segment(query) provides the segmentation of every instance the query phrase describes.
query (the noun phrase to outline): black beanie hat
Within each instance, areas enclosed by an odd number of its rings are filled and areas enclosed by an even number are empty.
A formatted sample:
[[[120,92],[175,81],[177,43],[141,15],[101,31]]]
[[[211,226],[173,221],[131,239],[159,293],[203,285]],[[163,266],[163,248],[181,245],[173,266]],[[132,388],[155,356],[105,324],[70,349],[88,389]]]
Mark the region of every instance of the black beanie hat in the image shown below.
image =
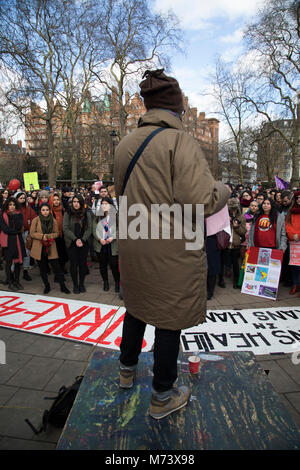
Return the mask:
[[[165,69],[159,69],[152,71],[148,70],[144,73],[143,78],[144,80],[139,85],[141,90],[140,93],[144,100],[147,110],[154,108],[161,108],[170,110],[180,114],[184,111],[183,98],[182,92],[176,79],[167,76],[163,73]]]

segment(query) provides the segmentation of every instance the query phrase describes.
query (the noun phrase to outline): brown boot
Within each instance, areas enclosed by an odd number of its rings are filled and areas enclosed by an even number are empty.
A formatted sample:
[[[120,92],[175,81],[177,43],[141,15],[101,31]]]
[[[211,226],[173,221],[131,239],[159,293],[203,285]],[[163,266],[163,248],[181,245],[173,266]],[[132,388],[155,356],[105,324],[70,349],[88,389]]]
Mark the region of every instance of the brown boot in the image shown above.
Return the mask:
[[[136,370],[135,368],[126,368],[125,366],[121,366],[120,364],[120,387],[123,388],[127,389],[132,388],[135,376]]]
[[[293,285],[293,286],[289,293],[291,295],[293,295],[299,291],[299,287],[297,285]]]
[[[152,418],[156,419],[160,419],[185,406],[188,402],[191,392],[189,388],[185,386],[177,387],[173,387],[169,396],[165,399],[161,399],[157,393],[153,393],[151,398],[150,409],[149,413]]]

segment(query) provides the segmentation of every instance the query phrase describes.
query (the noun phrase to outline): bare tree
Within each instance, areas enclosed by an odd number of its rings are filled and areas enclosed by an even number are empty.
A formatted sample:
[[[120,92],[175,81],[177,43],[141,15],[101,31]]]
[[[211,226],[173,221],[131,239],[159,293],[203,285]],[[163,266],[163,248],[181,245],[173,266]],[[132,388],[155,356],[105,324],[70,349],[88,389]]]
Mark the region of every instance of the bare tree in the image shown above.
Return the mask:
[[[93,73],[99,82],[112,92],[117,94],[113,119],[118,124],[120,138],[125,134],[127,114],[124,101],[125,91],[130,85],[130,80],[148,68],[158,64],[168,67],[171,51],[179,50],[182,40],[182,35],[177,18],[172,13],[162,14],[155,13],[149,8],[147,0],[103,0],[100,6],[96,7],[94,13],[94,21],[98,26],[98,32],[95,38],[95,44],[105,44],[107,55],[106,67],[103,67],[103,55],[101,54],[99,64],[95,63],[91,65]]]
[[[245,156],[243,152],[243,142],[245,131],[248,125],[249,120],[253,113],[244,97],[248,93],[249,79],[248,73],[237,67],[232,64],[227,64],[218,59],[215,61],[215,70],[211,77],[211,81],[213,86],[213,90],[212,94],[217,104],[218,109],[215,113],[221,115],[228,126],[231,137],[235,145],[235,153],[238,164],[240,181],[244,184],[244,178],[243,163]]]
[[[60,85],[61,75],[61,57],[57,48],[58,38],[61,34],[63,21],[67,6],[73,2],[65,0],[61,2],[57,0],[33,0],[29,2],[23,2],[19,0],[12,0],[8,2],[1,0],[0,47],[1,52],[0,59],[3,67],[7,67],[20,77],[20,88],[10,87],[6,95],[8,102],[18,110],[20,114],[24,113],[24,99],[27,107],[30,100],[39,102],[42,111],[38,117],[45,122],[47,136],[48,178],[50,185],[55,185],[56,179],[56,162],[54,144],[53,119],[56,111],[56,94]]]
[[[258,14],[256,20],[247,27],[245,36],[248,43],[248,48],[255,56],[255,63],[256,67],[253,71],[253,83],[252,92],[246,96],[249,103],[251,102],[256,112],[260,113],[286,143],[290,149],[292,164],[292,173],[291,184],[296,186],[299,182],[299,148],[300,130],[299,101],[296,94],[299,93],[300,55],[299,28],[299,4],[293,0],[268,0]],[[291,132],[287,132],[279,125],[280,119],[291,119]]]
[[[95,60],[95,28],[99,26],[92,21],[92,11],[93,5],[90,1],[76,4],[68,16],[65,18],[63,26],[63,33],[59,39],[59,48],[63,57],[61,74],[62,80],[62,89],[58,96],[63,109],[61,116],[61,127],[60,140],[68,138],[71,142],[72,153],[71,151],[72,172],[71,181],[73,185],[77,184],[78,174],[78,161],[80,154],[81,145],[80,136],[82,136],[81,127],[85,125],[82,121],[82,110],[86,101],[91,99],[90,89],[92,89],[93,81],[92,67]],[[97,63],[100,63],[105,51],[102,43],[97,43]]]

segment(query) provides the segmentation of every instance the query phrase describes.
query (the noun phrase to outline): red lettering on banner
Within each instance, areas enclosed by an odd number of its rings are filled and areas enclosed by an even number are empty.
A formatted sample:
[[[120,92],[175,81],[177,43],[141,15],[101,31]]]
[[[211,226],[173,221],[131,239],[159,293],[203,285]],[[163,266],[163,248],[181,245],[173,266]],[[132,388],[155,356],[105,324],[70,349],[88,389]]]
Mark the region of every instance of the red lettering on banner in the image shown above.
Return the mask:
[[[114,344],[118,347],[120,347],[120,345],[122,341],[122,337],[119,336],[115,339]]]
[[[90,335],[98,328],[102,325],[111,317],[117,312],[117,309],[113,309],[108,312],[102,319],[101,316],[100,308],[95,308],[95,322],[83,322],[77,321],[67,325],[65,329],[64,327],[61,332],[61,336],[66,338],[92,342],[98,342],[98,339],[94,340],[87,337]],[[73,336],[69,333],[76,328],[81,326],[88,326],[89,328],[80,336]]]
[[[68,321],[88,308],[87,306],[84,306],[75,311],[76,312],[70,313],[69,307],[67,303],[62,302],[46,301],[41,299],[37,301],[39,302],[53,305],[41,313],[37,313],[37,316],[28,322],[26,326],[26,330],[32,330],[38,328],[44,327],[49,325],[53,325],[43,332],[46,334],[50,334],[52,333],[56,335],[57,333],[53,331],[55,330],[60,326]],[[62,306],[65,317],[61,319],[56,319],[43,323],[38,323],[35,325],[28,325],[39,319],[43,316],[47,314],[60,308]]]
[[[94,307],[89,307],[85,306],[81,308],[73,314],[72,315],[73,320],[68,323],[67,325],[63,325],[60,329],[54,332],[55,335],[59,335],[61,334],[67,329],[73,325],[78,322],[83,318],[93,311]],[[73,317],[76,315],[76,316],[74,319]]]
[[[99,341],[99,344],[106,345],[110,345],[111,343],[111,341],[103,341],[123,322],[125,314],[125,313],[121,315],[118,320],[115,321],[110,327],[105,330],[104,334],[99,336],[96,340],[91,340],[93,339],[87,338],[86,341],[92,342],[90,341],[97,342]]]
[[[22,301],[20,297],[11,295],[12,296],[0,296],[0,326],[6,326],[31,331],[39,329],[44,334],[49,334],[91,343],[97,343],[108,346],[112,344],[113,339],[109,342],[109,338],[124,320],[124,314],[121,315],[105,330],[104,324],[113,318],[119,308],[113,308],[102,317],[100,307],[92,307],[85,305],[71,313],[68,303],[41,299],[41,298],[34,299],[31,303],[36,302],[45,304],[46,309],[41,312],[32,311],[25,307],[26,302]],[[20,316],[16,317],[21,323],[17,324],[6,321],[1,321],[1,318],[18,314]],[[75,336],[71,334],[75,329],[81,327],[86,330],[79,336]],[[90,337],[102,326],[104,331],[95,338]],[[83,320],[94,311],[94,317],[93,321],[85,321]],[[122,338],[119,337],[114,342],[118,347]],[[143,349],[147,344],[144,339],[142,347]],[[48,321],[42,319],[48,315]],[[59,316],[64,318],[56,318]]]
[[[24,305],[24,301],[19,301],[19,302],[13,305],[6,305],[16,300],[18,301],[21,297],[13,296],[1,296],[0,299],[9,299],[11,300],[7,300],[2,303],[0,303],[0,317],[3,317],[8,315],[12,315],[18,313],[22,313],[27,314],[27,309],[25,308],[21,308],[17,307],[20,305]],[[2,321],[0,321],[0,326],[5,326],[17,328],[23,328],[24,322],[20,325],[18,325],[14,323],[10,323]]]

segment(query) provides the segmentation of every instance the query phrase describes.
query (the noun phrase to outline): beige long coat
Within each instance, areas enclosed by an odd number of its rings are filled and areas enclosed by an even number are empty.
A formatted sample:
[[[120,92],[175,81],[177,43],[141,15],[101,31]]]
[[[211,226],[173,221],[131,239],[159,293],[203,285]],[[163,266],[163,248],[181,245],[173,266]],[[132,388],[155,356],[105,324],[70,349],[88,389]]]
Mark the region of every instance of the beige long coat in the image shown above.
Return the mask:
[[[124,195],[127,199],[128,208],[134,203],[142,203],[147,207],[147,214],[151,214],[151,204],[167,204],[171,206],[175,203],[182,205],[187,204],[204,204],[205,217],[219,211],[226,203],[230,193],[223,183],[215,181],[198,143],[184,131],[180,119],[164,110],[153,109],[147,112],[140,120],[136,130],[123,138],[116,149],[114,173],[116,192],[119,197],[128,164],[143,141],[157,126],[168,128],[153,138],[144,151],[130,176]],[[185,243],[190,240],[183,239],[149,239],[121,239],[121,234],[119,229],[119,249],[120,271],[124,302],[128,312],[138,319],[162,329],[178,330],[193,326],[205,321],[206,313],[206,280],[207,264],[205,248],[194,250],[186,250]],[[129,216],[127,227],[135,220],[136,216]],[[171,234],[174,227],[174,219],[171,218]],[[121,208],[120,218],[125,215]]]
[[[30,228],[30,235],[33,240],[32,247],[30,251],[30,256],[37,260],[41,260],[42,246],[43,246],[41,242],[43,235],[41,224],[39,217],[36,217],[32,222]],[[56,246],[55,240],[49,247],[48,252],[48,259],[54,259],[58,258],[58,254]],[[52,239],[58,238],[59,234],[59,230],[58,225],[56,220],[54,218],[53,223],[53,233],[47,235],[48,239],[54,238]]]

